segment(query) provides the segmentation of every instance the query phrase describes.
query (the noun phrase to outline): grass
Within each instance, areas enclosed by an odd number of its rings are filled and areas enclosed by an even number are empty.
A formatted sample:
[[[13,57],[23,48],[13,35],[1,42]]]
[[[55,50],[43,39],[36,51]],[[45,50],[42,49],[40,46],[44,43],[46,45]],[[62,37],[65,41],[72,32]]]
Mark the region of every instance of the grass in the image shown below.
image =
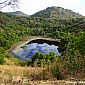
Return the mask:
[[[37,68],[29,67],[25,67],[15,66],[11,65],[13,66],[5,65],[0,65],[0,85],[4,84],[11,85],[17,84],[17,85],[21,83],[21,85],[23,85],[27,84],[27,85],[30,83],[28,82],[32,80],[34,75],[37,74],[39,74],[42,70],[40,68],[36,67]]]
[[[26,48],[28,47],[26,46],[21,46],[21,48],[25,49]]]
[[[39,80],[40,77],[44,77],[42,76],[43,72],[43,69],[39,67],[29,67],[31,66],[27,67],[23,67],[12,65],[0,65],[0,85],[74,85],[74,83],[72,84],[69,83],[70,82],[72,81],[68,81],[68,83],[67,83],[66,84],[66,80],[55,80],[57,79],[53,80],[55,79],[42,80],[44,79]],[[45,76],[47,76],[46,74]],[[80,85],[79,83],[78,85]]]

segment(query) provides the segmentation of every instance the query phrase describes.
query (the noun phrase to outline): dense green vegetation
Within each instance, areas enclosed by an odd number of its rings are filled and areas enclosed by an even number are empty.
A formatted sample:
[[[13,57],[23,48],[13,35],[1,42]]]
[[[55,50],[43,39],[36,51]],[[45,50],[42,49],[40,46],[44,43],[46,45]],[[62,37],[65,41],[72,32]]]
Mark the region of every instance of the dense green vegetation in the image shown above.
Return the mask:
[[[57,7],[54,6],[50,7],[49,7],[36,13],[33,15],[31,16],[36,17],[49,18],[75,18],[84,17],[78,13],[76,13],[71,10],[65,9],[61,7]]]
[[[30,35],[34,36],[34,35],[38,36],[38,35],[51,37],[56,38],[61,38],[65,35],[70,32],[71,33],[75,33],[79,34],[79,32],[85,30],[84,28],[85,24],[85,19],[81,18],[77,18],[65,19],[52,19],[36,18],[20,17],[18,17],[7,14],[0,13],[0,46],[4,48],[5,49],[9,49],[11,46],[12,45],[16,42],[18,41],[23,37],[30,36]]]
[[[67,75],[79,78],[85,77],[85,74],[83,73],[85,70],[85,19],[79,15],[78,17],[78,14],[72,12],[71,14],[70,12],[70,17],[61,17],[62,15],[58,14],[61,15],[57,18],[47,17],[47,16],[43,18],[44,14],[43,15],[42,17],[40,16],[41,14],[37,18],[38,14],[30,17],[26,17],[16,16],[8,14],[2,13],[0,11],[0,64],[4,64],[5,60],[5,58],[12,58],[10,59],[15,61],[14,62],[18,65],[24,66],[25,65],[29,65],[30,62],[33,67],[33,65],[37,65],[39,66],[52,64],[53,68],[54,69],[51,69],[54,75],[56,76],[56,74],[59,75],[61,75],[57,73],[61,73],[65,77],[67,77]],[[56,57],[55,54],[51,53],[47,55],[45,54],[37,53],[33,56],[31,61],[27,62],[23,62],[18,60],[13,59],[14,58],[9,56],[11,55],[8,53],[8,51],[13,45],[14,44],[20,41],[24,38],[30,36],[39,36],[50,37],[54,38],[61,39],[61,43],[59,45],[59,51],[61,54],[61,56],[60,57]],[[49,12],[44,12],[47,14],[49,17],[48,13]],[[50,10],[50,8],[49,8],[46,10],[44,11]],[[68,16],[66,13],[65,14],[65,16]],[[63,9],[64,13],[65,11],[65,9]],[[74,18],[73,15],[73,14],[75,14]],[[61,9],[60,7],[59,9]],[[56,65],[55,63],[56,61]],[[62,66],[62,70],[61,68]],[[62,72],[63,70],[63,74]]]
[[[43,65],[50,64],[58,60],[55,54],[56,53],[51,52],[48,54],[44,54],[37,52],[32,56],[31,64],[37,65],[40,66],[42,65],[43,67]]]

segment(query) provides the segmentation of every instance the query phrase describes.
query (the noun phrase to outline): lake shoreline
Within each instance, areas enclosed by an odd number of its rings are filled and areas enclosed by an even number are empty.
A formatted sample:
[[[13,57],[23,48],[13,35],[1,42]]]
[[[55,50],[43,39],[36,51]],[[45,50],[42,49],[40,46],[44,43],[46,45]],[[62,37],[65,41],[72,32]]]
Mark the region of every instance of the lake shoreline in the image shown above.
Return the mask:
[[[28,38],[24,41],[20,41],[20,42],[14,45],[13,46],[10,50],[9,52],[13,54],[15,54],[19,51],[23,49],[24,48],[20,48],[23,46],[34,40],[41,39],[43,40],[54,41],[60,42],[60,39],[57,39],[47,38],[39,36],[37,37],[33,36],[33,37]]]

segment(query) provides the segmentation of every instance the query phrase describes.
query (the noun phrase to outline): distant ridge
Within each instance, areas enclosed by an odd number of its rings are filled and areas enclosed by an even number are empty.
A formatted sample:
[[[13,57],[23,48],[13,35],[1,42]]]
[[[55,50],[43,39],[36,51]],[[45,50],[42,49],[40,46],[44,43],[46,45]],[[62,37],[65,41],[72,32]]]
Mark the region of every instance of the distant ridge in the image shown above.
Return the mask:
[[[49,7],[36,13],[33,15],[32,16],[32,17],[36,17],[49,18],[76,18],[83,17],[81,14],[73,12],[72,10],[65,9],[61,7],[57,7],[54,6],[50,7]]]
[[[29,16],[20,11],[16,11],[14,12],[6,12],[9,14],[19,16]]]

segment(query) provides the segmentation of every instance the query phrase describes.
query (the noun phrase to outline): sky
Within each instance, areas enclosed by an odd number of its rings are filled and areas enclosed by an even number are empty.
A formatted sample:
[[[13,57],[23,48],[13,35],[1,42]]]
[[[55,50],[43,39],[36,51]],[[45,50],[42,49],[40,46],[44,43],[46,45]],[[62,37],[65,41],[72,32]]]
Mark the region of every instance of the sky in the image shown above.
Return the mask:
[[[30,15],[35,13],[39,11],[47,8],[48,7],[54,6],[58,7],[56,6],[62,7],[66,9],[70,9],[74,11],[75,12],[79,13],[85,16],[85,0],[20,0],[19,7],[20,8],[15,10],[11,9],[9,8],[11,7],[6,7],[2,9],[3,12],[7,12],[10,11],[8,12],[15,11],[21,11],[26,14]]]

